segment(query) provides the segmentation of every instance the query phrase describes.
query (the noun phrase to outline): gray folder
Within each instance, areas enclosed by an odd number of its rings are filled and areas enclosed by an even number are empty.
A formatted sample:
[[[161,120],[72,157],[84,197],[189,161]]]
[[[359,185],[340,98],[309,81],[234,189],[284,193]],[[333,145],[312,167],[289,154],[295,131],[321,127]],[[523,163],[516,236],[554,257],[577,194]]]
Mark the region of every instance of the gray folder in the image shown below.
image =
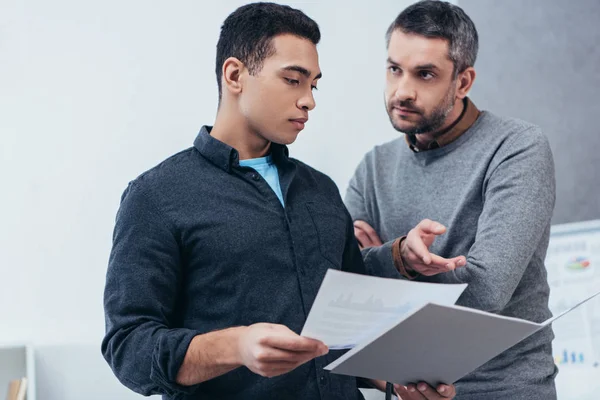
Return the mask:
[[[600,293],[598,292],[566,311],[542,323],[535,323],[520,319],[502,316],[459,306],[446,306],[429,303],[405,317],[393,327],[375,338],[354,348],[325,368],[334,373],[383,380],[404,385],[424,381],[434,386],[442,383],[451,384],[483,364],[537,331],[549,325],[554,321]]]

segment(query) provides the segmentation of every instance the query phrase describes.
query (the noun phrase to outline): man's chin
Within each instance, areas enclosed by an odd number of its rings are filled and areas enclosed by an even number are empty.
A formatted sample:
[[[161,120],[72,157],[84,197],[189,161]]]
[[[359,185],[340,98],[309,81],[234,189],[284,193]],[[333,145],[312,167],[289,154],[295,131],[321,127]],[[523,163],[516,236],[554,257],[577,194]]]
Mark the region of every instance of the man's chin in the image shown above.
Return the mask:
[[[296,140],[298,136],[299,132],[298,131],[284,135],[276,135],[278,136],[271,138],[271,142],[278,144],[287,146],[293,144]]]
[[[399,132],[409,135],[415,134],[415,131],[417,131],[417,127],[415,124],[403,122],[404,123],[399,123],[395,122],[393,123],[393,127]]]

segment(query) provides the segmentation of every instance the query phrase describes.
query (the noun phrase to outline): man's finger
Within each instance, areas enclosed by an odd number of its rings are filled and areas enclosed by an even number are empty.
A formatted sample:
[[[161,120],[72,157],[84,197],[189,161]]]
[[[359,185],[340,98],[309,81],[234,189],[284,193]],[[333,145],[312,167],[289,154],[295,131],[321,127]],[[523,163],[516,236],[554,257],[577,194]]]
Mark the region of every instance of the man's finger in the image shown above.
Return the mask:
[[[430,253],[432,260],[429,266],[434,267],[440,271],[438,272],[445,272],[450,271],[462,266],[466,265],[466,260],[464,256],[457,257],[448,259],[432,253]]]
[[[377,246],[381,245],[376,242],[373,241],[365,232],[360,229],[355,227],[354,229],[354,233],[357,240],[361,249],[361,250],[365,248]]]
[[[422,400],[427,399],[417,390],[416,386],[411,384],[406,387],[400,386],[396,387],[396,391],[402,400]]]
[[[257,361],[264,364],[279,364],[277,363],[293,365],[294,364],[303,363],[318,356],[318,353],[312,352],[300,352],[280,349],[274,347],[262,346],[254,355]]]
[[[452,270],[457,268],[466,266],[466,257],[462,256],[458,256],[453,258],[447,259],[449,261],[448,265]]]
[[[440,235],[446,232],[446,227],[438,222],[427,219],[423,219],[416,227],[418,229],[420,234],[429,234]]]
[[[436,388],[438,392],[439,393],[445,398],[451,399],[455,397],[456,395],[456,390],[454,385],[447,385],[441,384]]]
[[[430,258],[430,263],[426,264],[413,253],[409,253],[405,258],[409,263],[413,270],[421,274],[429,276],[447,272],[466,265],[466,260],[464,256],[454,257],[456,258],[447,259],[432,253],[429,253]]]
[[[406,388],[402,385],[396,384],[394,384],[394,393],[399,399],[404,400],[404,399],[401,394],[406,392]],[[406,394],[405,395],[406,397]]]
[[[379,236],[372,226],[371,226],[366,222],[361,220],[357,220],[355,221],[354,222],[354,227],[359,229],[361,230],[367,235],[372,246],[381,246],[382,244],[381,240]]]
[[[326,346],[322,342],[297,335],[294,333],[292,334],[276,334],[265,336],[260,342],[261,344],[279,349],[298,352],[304,352],[326,354],[328,350]]]
[[[360,247],[362,248],[366,247],[369,247],[368,241],[368,237],[365,232],[360,229],[355,227],[354,229],[354,233],[355,237],[358,242]]]
[[[455,257],[452,259],[455,263],[456,267],[463,267],[467,265],[467,261],[465,256],[457,256],[459,257]]]
[[[418,235],[409,233],[404,243],[408,251],[414,253],[416,257],[422,261],[423,263],[427,265],[431,263],[431,256],[427,247],[420,237]]]
[[[435,389],[434,389],[427,384],[423,382],[421,382],[417,384],[417,389],[419,392],[423,397],[424,398],[428,400],[443,400],[447,398],[448,397],[440,395]]]

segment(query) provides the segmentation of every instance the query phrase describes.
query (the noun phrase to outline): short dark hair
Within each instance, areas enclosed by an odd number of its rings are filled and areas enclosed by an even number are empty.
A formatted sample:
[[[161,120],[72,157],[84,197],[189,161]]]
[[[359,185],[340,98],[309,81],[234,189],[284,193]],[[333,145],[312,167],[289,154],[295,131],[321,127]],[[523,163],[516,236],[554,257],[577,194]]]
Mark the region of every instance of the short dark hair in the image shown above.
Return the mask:
[[[272,38],[281,34],[292,34],[309,40],[316,45],[320,40],[320,31],[317,23],[301,11],[288,6],[273,3],[259,2],[241,6],[227,17],[222,26],[217,48],[216,61],[216,74],[220,101],[222,93],[221,81],[223,64],[228,57],[235,57],[245,64],[251,74],[255,74],[261,70],[264,60],[275,52],[271,42]]]
[[[430,38],[441,38],[449,41],[449,58],[453,62],[455,75],[474,65],[476,60],[478,49],[478,34],[473,22],[465,12],[459,7],[444,1],[428,0],[423,0],[412,5],[402,11],[390,26],[386,34],[386,43],[388,47],[393,32],[398,29],[407,34],[414,34]]]

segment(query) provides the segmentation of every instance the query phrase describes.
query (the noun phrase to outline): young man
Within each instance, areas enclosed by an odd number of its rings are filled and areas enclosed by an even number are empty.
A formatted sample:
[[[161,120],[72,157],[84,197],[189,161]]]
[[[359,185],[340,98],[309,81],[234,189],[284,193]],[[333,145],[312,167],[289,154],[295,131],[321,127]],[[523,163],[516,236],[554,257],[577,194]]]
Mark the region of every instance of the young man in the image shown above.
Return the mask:
[[[298,336],[328,267],[365,274],[362,258],[353,233],[353,223],[331,178],[288,156],[286,145],[295,141],[315,104],[313,92],[321,75],[316,47],[321,35],[316,23],[298,10],[277,4],[257,3],[239,8],[225,20],[217,47],[216,71],[220,102],[214,127],[203,126],[192,148],[180,152],[135,179],[124,192],[117,218],[105,292],[106,335],[101,346],[104,356],[121,382],[142,395],[161,394],[167,399],[361,399],[356,378],[330,374],[322,368],[340,355],[318,341]],[[454,387],[442,385],[438,389],[445,397],[428,387],[429,400],[453,397]]]
[[[363,248],[367,269],[388,267],[388,275],[417,280],[442,283],[468,283],[468,287],[457,304],[509,316],[540,322],[551,316],[548,306],[549,291],[544,263],[555,197],[554,166],[548,142],[538,127],[519,120],[499,117],[488,111],[480,111],[467,96],[475,78],[474,65],[478,48],[478,36],[473,23],[460,7],[441,1],[423,1],[410,6],[399,15],[389,28],[387,36],[388,55],[385,100],[391,124],[405,136],[375,148],[364,157],[350,183],[345,200],[355,223],[355,235]],[[457,383],[457,400],[475,399],[548,400],[556,398],[554,379],[556,372],[551,350],[552,330],[547,328],[496,357]]]

